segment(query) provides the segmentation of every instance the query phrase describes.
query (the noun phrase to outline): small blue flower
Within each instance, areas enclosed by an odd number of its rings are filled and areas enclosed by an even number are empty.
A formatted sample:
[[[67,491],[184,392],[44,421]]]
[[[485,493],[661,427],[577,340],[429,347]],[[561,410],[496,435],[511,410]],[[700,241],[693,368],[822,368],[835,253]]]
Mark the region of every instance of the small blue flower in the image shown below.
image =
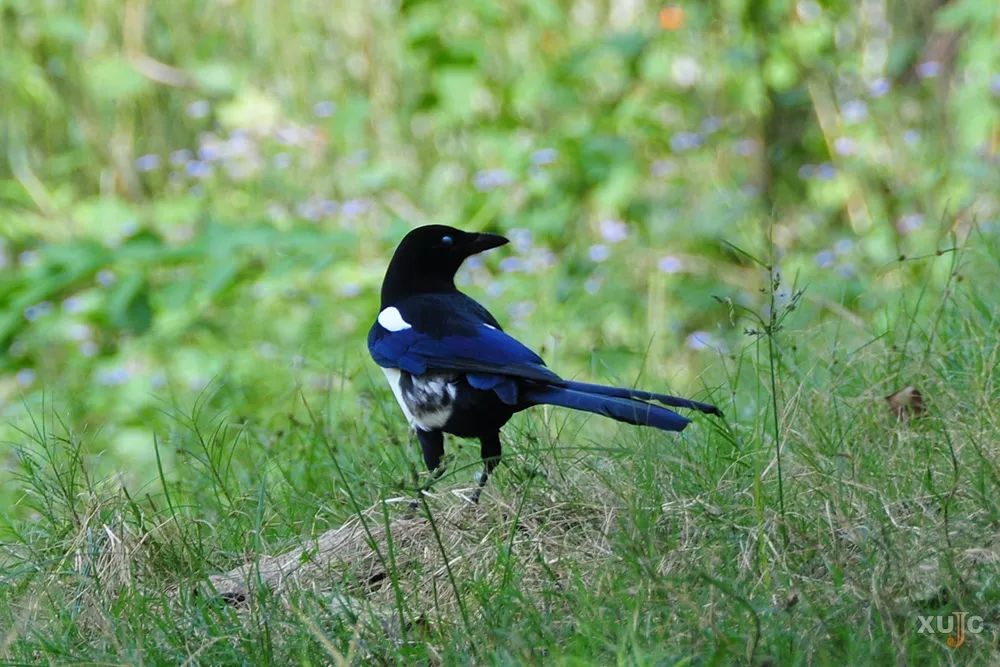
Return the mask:
[[[815,255],[814,261],[819,268],[828,268],[834,264],[836,259],[834,253],[829,250],[823,250]]]
[[[209,163],[199,160],[192,160],[187,163],[185,170],[189,176],[200,179],[209,177],[212,173],[213,169]]]
[[[741,156],[746,157],[754,155],[758,149],[758,143],[756,139],[750,138],[742,138],[733,145],[733,152]]]
[[[600,244],[595,244],[589,247],[588,254],[591,260],[598,263],[602,262],[608,259],[610,255],[610,250],[606,245]]]
[[[80,313],[84,307],[84,300],[75,294],[64,299],[62,303],[62,307],[64,311],[70,314]]]
[[[614,219],[606,219],[599,222],[600,234],[603,240],[609,243],[617,243],[625,240],[628,236],[628,228],[626,224],[620,220]]]
[[[200,160],[206,162],[212,162],[222,157],[222,150],[219,141],[213,136],[210,135],[202,138],[202,143],[199,145],[197,153]]]
[[[160,164],[160,157],[155,154],[148,154],[140,156],[136,160],[136,167],[139,172],[148,172],[157,169]]]
[[[321,215],[314,199],[311,198],[296,205],[296,211],[299,216],[300,217],[310,221],[315,222],[320,219]]]
[[[131,373],[123,366],[111,367],[113,368],[102,369],[97,372],[95,379],[98,384],[105,386],[119,386],[126,383],[130,379]]]
[[[338,210],[338,203],[329,199],[320,199],[318,202],[318,206],[321,216],[328,217],[333,216]]]
[[[27,387],[31,385],[35,382],[37,375],[33,369],[27,368],[19,369],[15,376],[18,385],[22,387]]]
[[[906,235],[911,233],[923,226],[924,216],[919,213],[910,213],[900,217],[896,224],[897,231],[902,235]]]
[[[841,112],[844,122],[848,124],[856,124],[866,119],[868,115],[868,106],[863,100],[853,99],[844,103],[841,108]]]
[[[332,101],[324,100],[314,104],[313,109],[313,114],[317,117],[324,118],[332,116],[334,114],[336,107]]]
[[[904,143],[911,146],[916,144],[920,141],[921,136],[919,132],[911,129],[904,132],[903,136],[902,136]]]
[[[524,270],[525,267],[524,262],[521,258],[509,256],[500,261],[500,270],[505,273],[519,272]]]
[[[853,251],[855,244],[851,239],[843,238],[845,239],[839,239],[834,245],[834,252],[839,256],[845,255]]]
[[[39,253],[34,250],[24,250],[18,256],[18,261],[22,268],[29,268],[38,264],[40,257]]]
[[[875,98],[880,98],[887,94],[891,88],[891,84],[889,80],[885,78],[878,78],[870,83],[868,89],[870,95]]]
[[[1000,97],[1000,74],[995,74],[991,79],[990,87],[992,94],[996,97]]]
[[[835,167],[830,162],[825,162],[816,167],[815,177],[820,180],[831,180],[836,177],[837,172]]]
[[[52,302],[44,301],[37,304],[24,308],[24,317],[29,321],[35,321],[46,315],[52,311]]]
[[[716,116],[708,116],[702,120],[699,130],[706,136],[713,134],[721,129],[723,125],[722,120]]]
[[[510,239],[511,243],[518,252],[527,252],[532,248],[533,242],[533,233],[530,229],[520,228],[508,230],[507,235]]]
[[[848,137],[838,137],[834,142],[834,149],[837,154],[843,156],[850,156],[855,154],[857,150],[857,145],[855,141]]]
[[[678,169],[675,161],[667,159],[659,159],[654,161],[650,167],[650,172],[654,177],[661,178],[673,175]]]
[[[96,277],[98,283],[102,286],[106,287],[112,284],[116,281],[116,276],[111,270],[107,269],[103,269],[98,272]]]
[[[354,218],[362,215],[370,210],[371,206],[369,200],[356,198],[345,201],[341,206],[340,209],[342,215],[347,218]]]
[[[937,61],[930,60],[919,63],[916,67],[916,73],[921,79],[934,78],[940,74],[941,68],[941,64]]]
[[[338,291],[339,291],[340,296],[347,298],[355,297],[361,293],[361,287],[359,284],[351,282],[346,282],[341,284]]]
[[[856,269],[852,263],[844,263],[837,267],[837,273],[840,277],[845,278],[853,278],[856,274]]]
[[[513,181],[511,174],[507,171],[503,169],[491,169],[478,171],[474,177],[474,186],[481,192],[486,192],[510,185]]]
[[[684,131],[673,134],[670,140],[670,146],[672,151],[677,152],[685,152],[700,147],[703,142],[702,136],[696,133]]]
[[[683,268],[683,262],[677,257],[668,255],[661,258],[657,263],[657,267],[660,272],[668,274],[674,274],[680,272]]]
[[[693,332],[687,336],[685,344],[690,350],[699,351],[707,349],[719,349],[721,346],[718,340],[709,332],[700,330]]]
[[[544,166],[554,163],[558,157],[558,151],[554,148],[543,148],[533,152],[530,158],[533,165],[538,166]]]
[[[167,385],[168,379],[166,373],[162,371],[157,371],[150,377],[150,387],[155,390],[161,389]]]
[[[245,129],[235,129],[230,134],[228,140],[224,142],[222,150],[224,156],[230,158],[250,155],[255,147],[254,141],[251,135]]]

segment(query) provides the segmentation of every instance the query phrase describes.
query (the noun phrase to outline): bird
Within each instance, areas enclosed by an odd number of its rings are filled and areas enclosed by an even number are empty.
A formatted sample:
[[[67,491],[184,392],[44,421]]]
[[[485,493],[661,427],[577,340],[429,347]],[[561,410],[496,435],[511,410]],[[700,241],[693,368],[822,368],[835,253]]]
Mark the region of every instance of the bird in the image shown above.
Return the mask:
[[[509,243],[501,234],[463,231],[446,225],[432,224],[414,228],[404,236],[389,261],[381,287],[379,311],[366,339],[370,355],[383,372],[399,406],[421,445],[423,460],[431,478],[425,489],[444,472],[444,434],[479,440],[483,469],[471,500],[475,502],[502,457],[500,430],[515,413],[537,405],[552,405],[602,415],[621,422],[676,432],[682,431],[691,420],[664,406],[723,416],[716,406],[670,395],[568,380],[551,371],[540,356],[504,331],[497,319],[482,305],[456,288],[455,275],[464,261],[471,256]]]

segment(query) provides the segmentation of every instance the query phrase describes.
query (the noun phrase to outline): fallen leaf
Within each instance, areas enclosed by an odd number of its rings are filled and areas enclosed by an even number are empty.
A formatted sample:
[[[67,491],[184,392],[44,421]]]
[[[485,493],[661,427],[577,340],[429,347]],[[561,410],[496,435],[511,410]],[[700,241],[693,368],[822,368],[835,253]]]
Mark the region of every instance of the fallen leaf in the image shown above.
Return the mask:
[[[890,409],[898,419],[907,419],[911,417],[918,417],[924,414],[926,410],[921,392],[916,387],[909,385],[886,397],[885,397]]]
[[[662,29],[670,31],[678,30],[683,27],[685,20],[685,14],[682,7],[674,5],[663,7],[659,13],[659,22]]]

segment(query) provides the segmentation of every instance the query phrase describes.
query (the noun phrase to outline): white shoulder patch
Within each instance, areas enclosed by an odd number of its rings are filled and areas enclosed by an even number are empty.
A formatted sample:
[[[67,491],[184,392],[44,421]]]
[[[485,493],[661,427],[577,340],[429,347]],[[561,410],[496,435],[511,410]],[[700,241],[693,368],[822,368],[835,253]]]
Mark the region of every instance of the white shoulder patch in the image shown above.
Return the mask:
[[[484,326],[488,328],[493,330],[497,330],[497,328],[489,324],[484,322],[483,325]]]
[[[388,307],[379,313],[377,320],[382,327],[391,332],[396,332],[411,328],[411,324],[405,321],[399,311],[396,307]]]

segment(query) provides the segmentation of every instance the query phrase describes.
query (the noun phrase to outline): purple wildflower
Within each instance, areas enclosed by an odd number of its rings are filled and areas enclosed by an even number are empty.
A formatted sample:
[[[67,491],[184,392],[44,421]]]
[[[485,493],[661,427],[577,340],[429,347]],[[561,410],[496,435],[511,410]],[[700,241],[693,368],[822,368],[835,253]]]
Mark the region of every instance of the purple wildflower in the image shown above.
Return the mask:
[[[317,102],[313,106],[313,113],[316,117],[323,118],[329,117],[333,115],[336,107],[333,101],[325,100]]]
[[[626,224],[620,220],[616,219],[604,219],[599,224],[600,234],[603,240],[609,243],[617,243],[625,240],[628,236],[628,228]]]
[[[916,67],[916,74],[922,79],[935,78],[941,73],[941,64],[937,61],[930,60],[919,63]]]
[[[608,259],[610,255],[610,250],[605,244],[593,244],[588,250],[588,254],[591,260],[591,261],[599,263]]]
[[[683,268],[683,262],[677,257],[669,255],[660,258],[657,264],[657,267],[660,272],[667,274],[674,274],[680,272]]]
[[[880,98],[887,94],[891,88],[891,84],[889,80],[883,77],[884,78],[879,78],[873,81],[869,84],[868,91],[871,96],[875,98]]]
[[[852,138],[846,137],[838,137],[834,142],[834,149],[837,154],[843,156],[855,155],[857,148],[857,144]]]
[[[841,108],[841,112],[844,122],[848,124],[856,124],[866,119],[868,115],[868,108],[867,103],[862,100],[854,99],[844,103]]]
[[[160,164],[160,157],[155,154],[146,154],[136,158],[136,169],[141,172],[148,172],[157,169]]]
[[[697,148],[702,145],[703,141],[702,136],[696,133],[684,131],[676,133],[671,137],[670,142],[671,150],[678,153],[683,152]]]
[[[835,263],[835,254],[830,250],[823,250],[815,255],[814,261],[819,268],[828,268]]]
[[[532,165],[539,166],[544,166],[554,163],[558,157],[558,151],[554,148],[543,148],[533,152],[530,157]]]
[[[18,370],[15,376],[18,385],[22,387],[27,387],[31,385],[35,382],[37,375],[33,369],[27,368],[23,368]]]
[[[902,235],[910,234],[920,228],[923,224],[924,220],[924,216],[919,213],[910,213],[900,217],[896,223],[896,230]]]
[[[491,169],[478,171],[474,177],[474,186],[481,192],[486,192],[509,185],[513,182],[513,178],[507,170],[501,169]]]

